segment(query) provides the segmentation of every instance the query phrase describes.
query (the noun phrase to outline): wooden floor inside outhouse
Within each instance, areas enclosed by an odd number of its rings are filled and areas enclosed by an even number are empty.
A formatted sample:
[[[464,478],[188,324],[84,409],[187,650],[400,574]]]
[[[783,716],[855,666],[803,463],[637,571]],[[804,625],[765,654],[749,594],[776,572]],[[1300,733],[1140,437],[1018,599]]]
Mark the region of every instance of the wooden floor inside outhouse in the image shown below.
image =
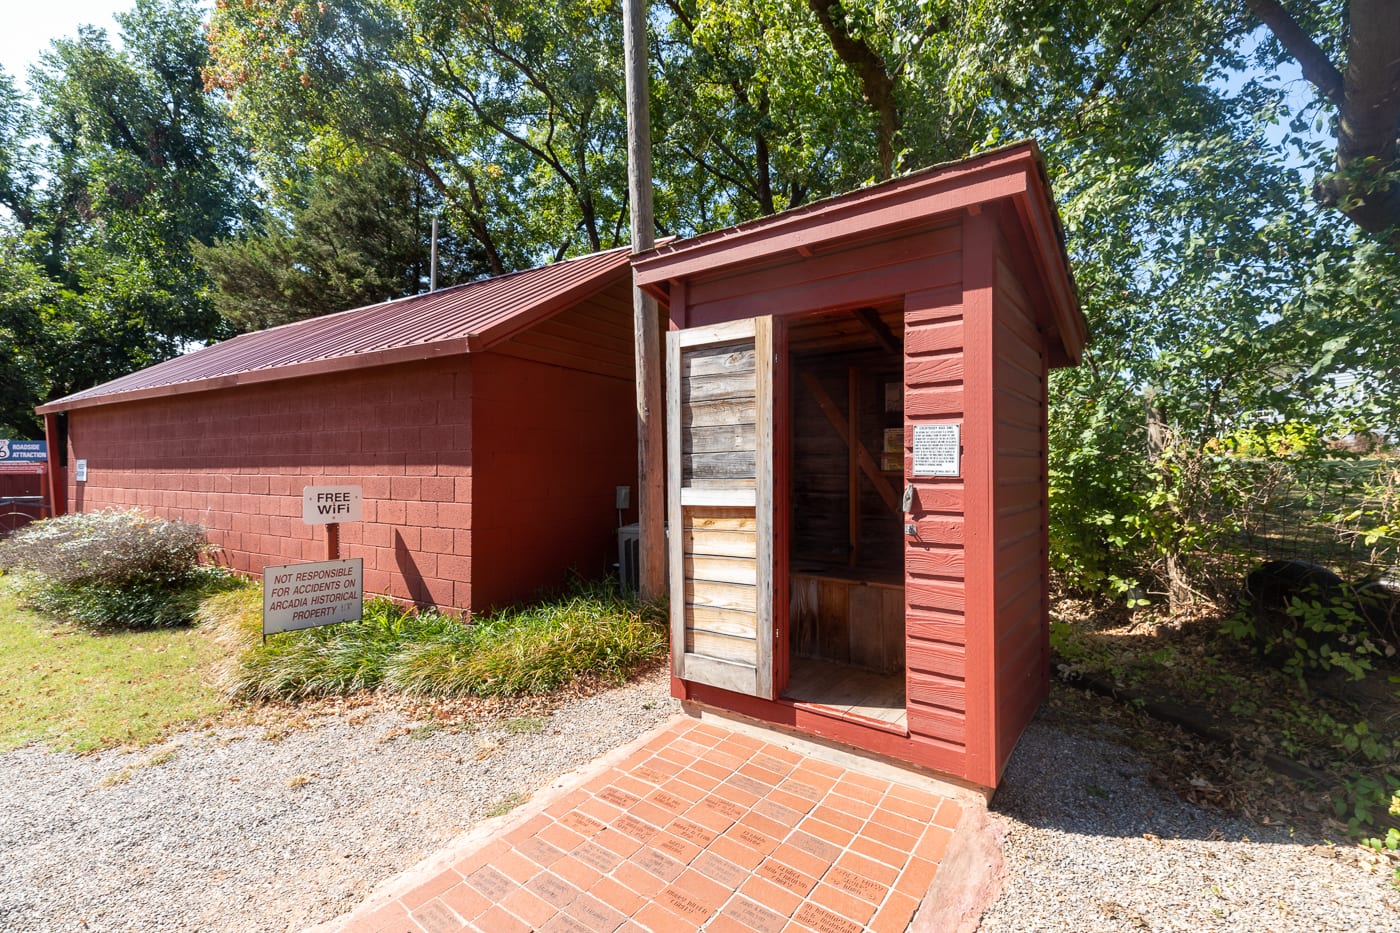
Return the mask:
[[[788,688],[783,695],[785,699],[847,718],[870,720],[903,731],[907,728],[904,674],[883,674],[862,667],[809,658],[792,658]]]

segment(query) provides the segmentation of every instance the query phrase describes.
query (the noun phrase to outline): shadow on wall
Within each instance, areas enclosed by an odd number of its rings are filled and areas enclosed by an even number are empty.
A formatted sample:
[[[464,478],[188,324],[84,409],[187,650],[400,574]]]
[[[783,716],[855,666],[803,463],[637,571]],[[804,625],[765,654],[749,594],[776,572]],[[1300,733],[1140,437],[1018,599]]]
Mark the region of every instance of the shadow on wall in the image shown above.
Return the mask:
[[[418,608],[425,608],[435,604],[433,596],[413,554],[400,532],[396,530],[394,534],[394,548],[396,564],[407,588],[407,596]]]

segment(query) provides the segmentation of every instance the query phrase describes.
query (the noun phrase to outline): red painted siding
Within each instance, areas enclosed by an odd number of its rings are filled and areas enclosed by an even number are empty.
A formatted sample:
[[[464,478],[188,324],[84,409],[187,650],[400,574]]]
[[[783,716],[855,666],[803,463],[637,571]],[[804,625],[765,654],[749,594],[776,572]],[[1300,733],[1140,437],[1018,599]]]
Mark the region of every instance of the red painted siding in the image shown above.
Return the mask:
[[[0,497],[26,496],[41,495],[42,475],[36,472],[10,472],[0,471]]]
[[[993,588],[996,548],[993,518],[996,461],[993,456],[994,390],[993,303],[997,232],[994,216],[986,211],[965,218],[963,225],[963,289],[965,400],[962,423],[965,549],[966,555],[966,738],[967,755],[962,775],[977,784],[988,787],[996,785],[994,664],[995,608]]]
[[[324,529],[302,523],[301,487],[313,484],[359,484],[365,489],[365,521],[341,527],[342,556],[364,558],[366,590],[413,601],[466,609],[470,604],[471,563],[472,443],[471,373],[465,355],[419,364],[405,364],[76,410],[69,413],[69,458],[88,460],[88,482],[76,483],[69,469],[69,504],[73,511],[134,507],[204,525],[223,562],[237,570],[258,574],[265,565],[325,559]]]
[[[994,348],[995,364],[993,444],[996,467],[994,495],[995,561],[995,764],[998,777],[1035,708],[1048,695],[1048,579],[1046,570],[1048,514],[1045,487],[1047,480],[1047,358],[1044,338],[1037,328],[1035,310],[1004,249],[996,265]]]
[[[786,315],[877,304],[887,300],[897,300],[916,282],[920,288],[932,288],[958,282],[958,227],[946,226],[936,230],[869,243],[842,251],[805,257],[793,254],[787,263],[750,268],[717,280],[691,283],[685,295],[685,327],[691,327],[767,314]]]
[[[905,540],[907,711],[911,742],[937,751],[941,769],[963,773],[967,751],[966,627],[965,486],[962,478],[912,477],[915,494],[911,518],[919,532]],[[960,228],[943,233],[946,245],[953,247],[941,280],[928,281],[929,288],[906,295],[904,309],[906,476],[913,476],[908,452],[915,424],[962,423],[966,401],[964,386],[964,332]]]
[[[44,476],[39,472],[10,472],[0,471],[0,498],[28,496],[40,496],[44,494]],[[45,517],[42,507],[38,505],[22,504],[0,506],[0,513],[16,512],[28,516],[33,520]]]

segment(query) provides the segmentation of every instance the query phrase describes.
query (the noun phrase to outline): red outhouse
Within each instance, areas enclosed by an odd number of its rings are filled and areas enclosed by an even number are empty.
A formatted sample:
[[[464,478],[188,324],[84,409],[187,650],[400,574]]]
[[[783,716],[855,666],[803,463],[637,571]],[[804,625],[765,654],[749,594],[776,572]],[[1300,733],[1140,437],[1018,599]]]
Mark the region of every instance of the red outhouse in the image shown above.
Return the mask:
[[[638,282],[670,308],[667,347],[668,522],[674,694],[683,699],[912,762],[984,788],[994,787],[1019,736],[1048,690],[1047,371],[1078,361],[1086,336],[1043,163],[1034,144],[1020,144],[725,230],[667,244],[633,259]]]
[[[301,492],[306,485],[359,485],[364,492],[364,520],[341,527],[342,556],[363,558],[365,590],[423,604],[478,610],[534,596],[563,583],[569,571],[602,577],[616,557],[617,485],[633,485],[637,474],[631,290],[628,250],[615,250],[244,335],[43,405],[56,464],[59,418],[66,419],[68,508],[79,511],[130,506],[204,525],[224,562],[241,571],[326,557],[325,531],[302,521]]]

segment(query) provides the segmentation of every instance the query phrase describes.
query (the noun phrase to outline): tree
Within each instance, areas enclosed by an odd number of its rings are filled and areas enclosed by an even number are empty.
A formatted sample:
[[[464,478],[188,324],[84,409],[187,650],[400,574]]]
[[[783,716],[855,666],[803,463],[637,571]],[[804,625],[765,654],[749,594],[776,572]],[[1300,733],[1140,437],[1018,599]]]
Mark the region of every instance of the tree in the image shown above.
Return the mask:
[[[1392,328],[1400,285],[1388,206],[1394,172],[1396,13],[1373,0],[1280,3],[1263,0],[1025,0],[666,0],[652,5],[657,216],[665,232],[687,233],[745,220],[1026,136],[1039,140],[1061,204],[1080,293],[1095,336],[1085,367],[1056,375],[1052,441],[1056,552],[1075,581],[1120,590],[1168,565],[1189,577],[1188,554],[1212,547],[1201,504],[1233,493],[1211,452],[1258,425],[1286,418],[1319,436],[1361,425],[1395,427],[1399,366]],[[423,172],[489,256],[492,270],[622,240],[616,18],[606,5],[559,0],[529,8],[487,0],[353,0],[332,9],[304,0],[223,3],[215,19],[216,81],[233,93],[236,110],[257,131],[266,161],[334,158],[379,148]],[[1299,109],[1272,70],[1291,57],[1320,89],[1318,103]],[[1149,454],[1145,436],[1147,396],[1173,441]],[[1359,374],[1368,391],[1340,398],[1336,379]],[[1335,144],[1324,135],[1335,111]]]
[[[8,80],[0,84],[0,201],[9,210],[11,227],[2,236],[8,265],[4,296],[7,335],[29,374],[22,392],[7,395],[0,421],[34,431],[33,405],[145,367],[226,332],[205,293],[205,280],[188,247],[234,231],[244,220],[249,202],[242,155],[223,106],[204,90],[201,72],[207,57],[196,0],[138,0],[131,12],[119,15],[123,49],[115,50],[102,31],[82,26],[76,38],[55,41],[31,74],[31,90],[39,103],[25,104]]]
[[[22,226],[33,222],[33,202],[32,195],[36,182],[36,175],[33,163],[32,147],[25,139],[30,130],[30,111],[12,78],[0,68],[0,208],[6,211]]]
[[[1400,133],[1400,6],[1388,0],[1333,0],[1323,3],[1292,3],[1295,13],[1279,0],[1243,0],[1248,8],[1269,31],[1275,43],[1266,50],[1267,61],[1289,56],[1295,60],[1322,100],[1335,111],[1335,170],[1320,172],[1314,190],[1319,203],[1339,209],[1362,229],[1385,238],[1393,250],[1400,251],[1400,163],[1397,159],[1397,137]]]
[[[274,166],[351,152],[383,151],[423,174],[444,201],[449,226],[474,237],[493,274],[571,252],[594,250],[624,242],[626,211],[620,25],[612,11],[585,0],[555,0],[539,4],[453,0],[355,0],[333,7],[310,1],[252,0],[218,5],[209,33],[215,58],[208,80],[231,95],[234,111],[254,136],[265,165]]]
[[[218,311],[239,330],[258,329],[419,292],[428,280],[430,215],[439,207],[430,189],[409,170],[382,155],[339,167],[332,173],[314,175],[305,183],[308,190],[302,203],[290,209],[288,219],[269,211],[261,232],[219,240],[212,246],[195,245],[194,252],[215,286],[213,301]],[[440,238],[438,281],[448,285],[482,266],[482,257],[469,251],[470,244],[448,235]]]
[[[868,158],[868,135],[861,114],[858,85],[829,53],[815,21],[800,1],[719,3],[708,0],[667,0],[664,19],[652,44],[658,77],[653,83],[658,177],[659,224],[668,232],[698,232],[788,208],[859,186],[874,173]]]

